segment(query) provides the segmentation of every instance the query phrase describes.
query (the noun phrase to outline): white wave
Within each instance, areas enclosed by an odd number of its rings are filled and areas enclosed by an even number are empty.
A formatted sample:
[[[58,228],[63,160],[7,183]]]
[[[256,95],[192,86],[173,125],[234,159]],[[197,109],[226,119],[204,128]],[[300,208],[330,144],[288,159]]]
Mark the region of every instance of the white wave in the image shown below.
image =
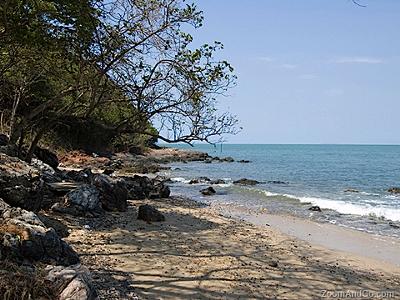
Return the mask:
[[[314,205],[317,205],[322,208],[335,210],[340,213],[346,214],[350,214],[366,216],[370,216],[383,217],[386,219],[394,221],[400,221],[400,209],[390,208],[386,207],[372,206],[367,204],[363,205],[355,204],[347,202],[328,199],[309,197],[296,197],[292,196],[289,198],[294,198],[298,199],[301,203],[310,203]]]
[[[189,180],[188,180],[182,177],[174,177],[169,179],[172,180],[170,181],[176,182],[187,183],[191,181]]]

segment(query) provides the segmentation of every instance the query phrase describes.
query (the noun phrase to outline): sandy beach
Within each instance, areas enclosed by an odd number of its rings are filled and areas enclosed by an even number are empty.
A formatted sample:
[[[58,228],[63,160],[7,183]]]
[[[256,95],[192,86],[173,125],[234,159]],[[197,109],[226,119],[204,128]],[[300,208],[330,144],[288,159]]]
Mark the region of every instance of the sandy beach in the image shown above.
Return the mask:
[[[337,250],[330,250],[293,237],[283,233],[273,226],[262,226],[222,216],[217,210],[185,199],[175,197],[171,199],[129,201],[128,212],[118,213],[110,213],[99,219],[62,219],[71,229],[71,233],[67,240],[76,249],[85,265],[91,270],[95,284],[102,299],[173,299],[295,299],[344,298],[343,293],[352,293],[354,299],[389,298],[395,299],[400,296],[400,268],[394,264]],[[144,203],[148,203],[158,208],[167,217],[165,222],[148,224],[137,219],[137,207]],[[82,225],[88,225],[83,230]]]

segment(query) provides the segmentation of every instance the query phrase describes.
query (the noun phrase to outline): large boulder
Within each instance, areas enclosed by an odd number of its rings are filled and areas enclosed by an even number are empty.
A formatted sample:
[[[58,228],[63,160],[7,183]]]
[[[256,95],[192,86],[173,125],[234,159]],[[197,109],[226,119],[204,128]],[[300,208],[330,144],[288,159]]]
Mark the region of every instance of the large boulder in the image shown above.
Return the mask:
[[[9,156],[3,153],[0,153],[0,197],[10,205],[24,208],[29,210],[38,209],[40,206],[40,191],[43,185],[39,170],[23,161],[15,157]]]
[[[50,166],[55,169],[58,167],[59,163],[59,161],[57,155],[49,150],[44,148],[36,147],[34,153],[37,158],[46,164]]]
[[[47,266],[45,271],[49,272],[47,273],[46,280],[52,283],[55,293],[59,297],[56,299],[63,300],[95,300],[99,299],[96,291],[92,282],[89,270],[85,267],[78,264],[67,267],[57,266]]]
[[[83,216],[95,216],[100,215],[103,211],[101,204],[100,198],[100,194],[97,188],[88,184],[84,184],[69,192],[64,196],[64,201],[61,203],[57,203],[52,206],[52,210],[62,213],[67,213],[72,215]]]
[[[38,216],[32,212],[27,211],[20,208],[14,208],[7,205],[4,201],[0,199],[0,259],[8,259],[20,262],[26,261],[31,262],[37,261],[54,264],[63,265],[70,265],[79,263],[79,258],[76,252],[65,242],[59,237],[53,228],[46,228]]]
[[[111,179],[110,177],[103,174],[97,174],[93,176],[91,182],[99,191],[102,208],[108,211],[126,211],[127,207],[128,191],[125,181],[122,179]]]
[[[153,206],[146,204],[139,206],[138,215],[137,219],[145,221],[148,223],[155,222],[160,222],[165,221],[165,216],[155,208]]]

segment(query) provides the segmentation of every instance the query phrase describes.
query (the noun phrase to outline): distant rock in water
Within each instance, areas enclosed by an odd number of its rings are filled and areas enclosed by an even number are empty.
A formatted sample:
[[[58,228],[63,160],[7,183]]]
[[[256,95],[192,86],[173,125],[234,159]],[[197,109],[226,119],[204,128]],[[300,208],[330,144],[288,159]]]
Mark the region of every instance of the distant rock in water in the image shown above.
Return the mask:
[[[145,221],[148,223],[154,222],[158,222],[165,221],[165,216],[155,208],[153,206],[147,204],[139,206],[138,215],[137,219]]]
[[[394,194],[400,194],[400,188],[398,187],[394,187],[389,189],[388,188],[388,192]]]
[[[250,163],[250,161],[248,160],[239,160],[238,163]]]
[[[273,181],[267,181],[267,183],[272,184],[290,184],[287,182],[275,180],[271,180]]]
[[[216,192],[214,188],[213,187],[209,187],[204,189],[203,189],[200,191],[203,195],[208,196],[214,195]]]
[[[234,184],[247,185],[255,185],[261,183],[255,180],[244,178],[238,180],[233,182]]]
[[[345,190],[344,191],[344,192],[349,193],[359,193],[359,191],[355,189],[350,188]]]
[[[226,184],[226,181],[222,179],[219,179],[215,180],[211,180],[209,183],[214,185],[219,184]]]
[[[198,177],[190,180],[189,183],[190,184],[195,184],[209,182],[211,181],[211,179],[207,177],[201,176],[202,177]]]
[[[311,211],[322,212],[321,208],[318,206],[312,206],[308,209]]]

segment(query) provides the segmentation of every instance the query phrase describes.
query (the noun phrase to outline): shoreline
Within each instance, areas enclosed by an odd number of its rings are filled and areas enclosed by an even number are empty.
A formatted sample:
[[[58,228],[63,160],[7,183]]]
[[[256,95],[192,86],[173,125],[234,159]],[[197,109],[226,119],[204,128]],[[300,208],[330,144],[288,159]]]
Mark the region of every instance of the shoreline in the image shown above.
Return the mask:
[[[317,222],[313,220],[305,219],[289,215],[284,215],[265,213],[248,213],[237,207],[222,205],[216,205],[215,209],[224,215],[240,220],[249,222],[261,228],[266,228],[270,227],[284,235],[309,243],[314,247],[319,247],[340,253],[344,257],[353,256],[353,258],[358,257],[359,261],[368,260],[377,267],[382,263],[386,269],[400,274],[400,239],[393,237],[379,235],[333,224]]]
[[[76,248],[84,263],[92,272],[95,284],[101,297],[108,299],[138,299],[122,295],[137,294],[140,299],[185,299],[189,298],[204,299],[309,299],[322,298],[322,290],[332,291],[345,290],[355,291],[366,290],[376,293],[380,291],[391,291],[398,294],[400,290],[400,268],[385,263],[336,250],[330,250],[290,236],[279,231],[273,225],[265,227],[223,216],[217,210],[189,199],[173,197],[169,199],[129,201],[128,211],[124,213],[109,213],[90,230],[70,224],[73,229],[67,240]],[[136,208],[143,203],[151,204],[160,210],[166,217],[165,222],[147,224],[136,219],[137,213]]]

